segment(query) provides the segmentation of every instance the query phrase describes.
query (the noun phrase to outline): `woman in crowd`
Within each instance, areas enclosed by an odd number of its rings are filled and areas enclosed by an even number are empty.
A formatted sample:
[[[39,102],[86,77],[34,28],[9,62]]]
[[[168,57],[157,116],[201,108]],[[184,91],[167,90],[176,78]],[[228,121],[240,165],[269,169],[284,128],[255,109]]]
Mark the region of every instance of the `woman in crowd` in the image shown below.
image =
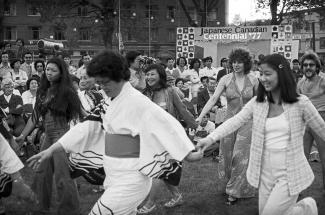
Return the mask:
[[[187,68],[186,69],[187,63],[187,61],[185,57],[179,57],[178,59],[177,57],[176,64],[176,71],[177,69],[178,73],[180,76],[176,78],[180,78],[184,76],[183,75]]]
[[[39,79],[41,78],[44,73],[45,69],[45,64],[43,60],[36,60],[34,63],[34,67],[36,72],[37,73],[32,75],[35,76],[35,75],[39,77]]]
[[[26,137],[35,127],[38,122],[42,118],[45,131],[45,139],[41,146],[41,151],[45,150],[58,140],[63,135],[69,130],[69,122],[74,119],[78,118],[80,114],[80,102],[76,92],[73,88],[65,62],[59,58],[52,58],[47,63],[45,72],[42,77],[39,89],[33,114],[30,118],[21,135],[15,140],[22,142]],[[43,163],[37,171],[33,185],[33,187],[40,201],[40,210],[44,212],[49,211],[50,207],[52,188],[53,174],[54,172],[59,203],[58,214],[62,215],[67,214],[80,214],[77,188],[75,182],[70,176],[66,153],[62,151],[54,154],[52,158]]]
[[[253,122],[251,150],[247,174],[247,178],[250,184],[259,189],[259,214],[264,215],[279,214],[298,215],[303,214],[314,215],[318,214],[316,203],[313,198],[307,197],[296,203],[300,192],[310,186],[314,179],[314,174],[304,154],[303,141],[304,130],[307,125],[325,141],[325,123],[314,106],[306,96],[297,94],[295,81],[288,62],[282,55],[276,54],[265,57],[261,63],[261,73],[257,96],[250,100],[241,111],[221,125],[206,138],[199,141],[198,147],[206,148],[214,142],[231,133],[238,129],[251,119]]]
[[[179,120],[183,120],[187,126],[187,127],[191,128],[196,129],[197,126],[194,119],[193,115],[189,112],[187,110],[185,106],[182,102],[174,88],[167,84],[167,78],[166,73],[163,67],[157,64],[153,64],[146,68],[145,72],[146,76],[146,87],[144,91],[144,95],[148,97],[155,103],[163,109]],[[173,207],[182,204],[183,198],[178,188],[178,185],[180,181],[181,173],[181,164],[176,162],[175,161],[175,166],[177,169],[174,174],[178,176],[176,181],[170,180],[171,176],[169,179],[164,179],[165,184],[172,195],[172,199],[164,205],[167,207]],[[152,199],[156,193],[156,184],[154,184],[151,194],[149,194],[153,197],[149,197],[146,203],[143,207],[139,209],[138,213],[147,213],[154,209],[155,205]]]
[[[254,197],[256,192],[254,188],[248,184],[246,177],[246,173],[249,157],[249,152],[251,140],[251,127],[252,123],[249,122],[237,131],[228,135],[221,140],[220,145],[219,154],[220,160],[218,164],[218,176],[223,190],[226,183],[226,192],[228,196],[226,203],[229,204],[234,204],[238,198],[243,198]],[[221,78],[213,95],[204,107],[197,121],[201,122],[203,118],[216,103],[224,92],[227,100],[227,112],[226,119],[230,118],[240,111],[245,104],[253,97],[257,89],[258,81],[254,76],[250,74],[251,65],[251,57],[248,51],[241,49],[235,49],[230,53],[229,60],[230,66],[233,72]]]
[[[104,51],[93,58],[88,66],[88,75],[94,77],[96,81],[109,97],[101,108],[101,115],[102,123],[95,124],[90,121],[85,121],[76,125],[56,143],[46,150],[34,156],[28,160],[30,166],[37,169],[41,163],[58,153],[64,151],[77,153],[85,150],[90,146],[101,144],[105,141],[105,154],[103,158],[103,165],[107,176],[105,180],[105,191],[93,208],[90,214],[96,214],[135,215],[137,206],[145,199],[151,189],[151,178],[165,177],[170,173],[167,169],[171,167],[171,159],[179,161],[185,159],[192,161],[202,158],[202,151],[192,152],[194,147],[182,127],[175,118],[163,110],[129,84],[130,73],[126,61],[120,54],[110,51]],[[138,123],[147,121],[148,119],[152,123]]]
[[[11,75],[14,82],[14,88],[20,90],[18,91],[22,94],[25,90],[26,86],[26,83],[28,79],[27,73],[24,71],[20,69],[20,67],[21,63],[19,59],[15,59],[11,61],[10,65],[13,70],[12,74]]]
[[[36,77],[31,77],[26,83],[26,87],[27,89],[24,93],[23,91],[22,97],[24,106],[27,105],[31,105],[32,109],[35,107],[36,99],[36,95],[39,84],[39,79]]]
[[[200,83],[199,72],[201,64],[200,60],[197,58],[193,58],[190,63],[189,70],[186,71],[183,78],[184,78],[191,81],[191,90],[192,98],[197,98],[197,94],[200,86]]]

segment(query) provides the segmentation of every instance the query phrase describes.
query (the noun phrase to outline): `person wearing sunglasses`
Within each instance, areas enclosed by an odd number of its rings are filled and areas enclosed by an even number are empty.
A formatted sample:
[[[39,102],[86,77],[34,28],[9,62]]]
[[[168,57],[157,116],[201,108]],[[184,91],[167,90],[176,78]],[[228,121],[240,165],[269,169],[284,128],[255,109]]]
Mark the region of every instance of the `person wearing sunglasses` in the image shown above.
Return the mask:
[[[320,60],[316,53],[312,52],[307,52],[302,56],[301,61],[301,67],[304,74],[304,78],[299,81],[297,87],[298,92],[308,97],[319,113],[325,121],[325,78],[320,76],[319,74],[321,67]],[[322,164],[323,180],[323,188],[325,193],[325,141],[323,140],[314,132],[308,127],[306,127],[304,138],[304,149],[307,160],[310,156],[312,158],[314,154],[318,154],[316,150],[311,150],[315,140],[319,153],[319,157]]]

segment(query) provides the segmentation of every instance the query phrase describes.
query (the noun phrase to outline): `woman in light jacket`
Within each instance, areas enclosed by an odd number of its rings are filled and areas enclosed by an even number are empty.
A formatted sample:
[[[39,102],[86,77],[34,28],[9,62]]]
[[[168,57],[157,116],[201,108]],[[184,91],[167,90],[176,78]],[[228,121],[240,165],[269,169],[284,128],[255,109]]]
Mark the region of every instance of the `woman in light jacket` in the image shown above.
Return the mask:
[[[167,77],[166,73],[164,69],[161,65],[156,64],[152,64],[145,70],[146,80],[146,87],[143,93],[145,95],[152,101],[165,110],[177,119],[184,121],[187,127],[194,129],[196,129],[197,125],[192,114],[187,110],[185,105],[182,102],[177,93],[175,89],[167,84]],[[181,163],[175,161],[173,164],[173,169],[170,173],[167,178],[162,178],[166,186],[173,196],[171,200],[165,204],[165,207],[173,207],[179,205],[183,203],[183,197],[178,188],[181,176]],[[156,208],[156,206],[153,201],[151,197],[155,197],[157,190],[156,191],[157,186],[158,185],[154,184],[150,196],[147,200],[145,204],[138,210],[138,214],[145,214],[150,212]],[[174,144],[179,144],[175,142]]]
[[[290,66],[287,60],[282,56],[278,54],[273,54],[265,58],[261,64],[261,76],[257,96],[250,100],[240,112],[225,122],[206,138],[199,141],[198,146],[204,149],[217,140],[240,128],[244,123],[252,119],[253,121],[252,138],[249,163],[247,171],[247,180],[253,186],[259,189],[259,214],[265,215],[276,214],[317,214],[317,207],[314,199],[307,197],[296,203],[299,193],[311,185],[314,179],[314,174],[304,154],[303,143],[303,137],[305,125],[310,127],[325,141],[325,123],[315,108],[307,97],[297,94],[294,78],[290,70]]]

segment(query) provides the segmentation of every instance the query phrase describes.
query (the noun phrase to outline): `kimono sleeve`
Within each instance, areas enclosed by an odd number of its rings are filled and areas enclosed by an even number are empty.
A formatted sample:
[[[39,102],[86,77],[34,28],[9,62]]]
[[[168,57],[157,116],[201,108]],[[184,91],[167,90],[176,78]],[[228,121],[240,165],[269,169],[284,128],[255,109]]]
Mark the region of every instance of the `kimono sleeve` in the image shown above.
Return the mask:
[[[23,164],[12,149],[6,139],[0,134],[0,159],[1,171],[4,172],[8,174],[12,174],[22,169],[24,166]]]
[[[158,107],[153,110],[147,110],[143,117],[143,122],[147,122],[141,124],[140,135],[140,141],[144,143],[139,145],[154,148],[162,148],[169,153],[172,158],[176,160],[181,161],[193,150],[195,149],[194,145],[188,137],[184,129],[181,125],[176,119],[166,112]]]
[[[86,120],[86,121],[79,123],[70,129],[66,134],[61,137],[58,141],[62,146],[66,152],[71,153],[71,152],[76,153],[80,153],[86,151],[94,151],[91,149],[98,148],[103,148],[105,143],[105,132],[102,128],[101,126],[101,122],[97,121]]]

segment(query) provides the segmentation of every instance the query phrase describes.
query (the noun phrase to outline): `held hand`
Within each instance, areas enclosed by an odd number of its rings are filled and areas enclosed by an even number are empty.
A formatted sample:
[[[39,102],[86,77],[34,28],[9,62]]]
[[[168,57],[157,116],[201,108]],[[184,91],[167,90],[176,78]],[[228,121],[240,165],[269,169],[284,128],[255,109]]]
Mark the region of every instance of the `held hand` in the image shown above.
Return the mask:
[[[202,148],[199,148],[197,151],[191,152],[187,155],[186,160],[191,162],[201,160],[203,158],[204,154]]]
[[[207,148],[212,145],[213,141],[211,138],[205,138],[198,140],[196,147],[197,149],[201,148],[203,152],[207,149],[205,148]]]
[[[47,159],[51,157],[52,155],[49,150],[45,150],[31,157],[27,160],[28,166],[35,170],[37,170],[42,162]]]

